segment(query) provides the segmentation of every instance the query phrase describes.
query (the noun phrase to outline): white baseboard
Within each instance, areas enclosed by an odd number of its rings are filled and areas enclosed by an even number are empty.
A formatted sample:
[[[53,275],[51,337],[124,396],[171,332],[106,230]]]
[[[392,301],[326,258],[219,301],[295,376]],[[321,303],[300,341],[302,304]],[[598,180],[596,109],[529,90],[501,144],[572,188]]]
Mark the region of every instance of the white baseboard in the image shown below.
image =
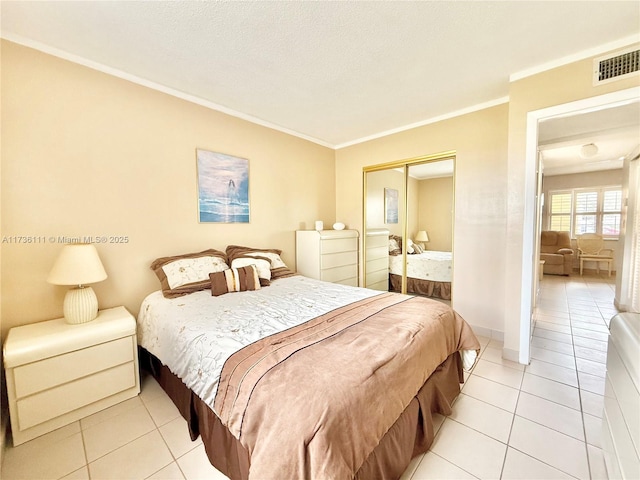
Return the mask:
[[[515,350],[504,348],[502,350],[502,357],[507,360],[512,361],[516,363],[520,363],[519,358],[519,352]]]
[[[480,327],[471,325],[472,329],[476,335],[485,337],[502,342],[504,341],[504,332],[483,327]],[[502,348],[502,356],[504,359],[512,361],[516,363],[520,363],[519,358],[519,352],[515,350],[504,348]]]
[[[476,335],[485,337],[502,342],[504,339],[504,332],[478,326],[470,325],[473,331]]]

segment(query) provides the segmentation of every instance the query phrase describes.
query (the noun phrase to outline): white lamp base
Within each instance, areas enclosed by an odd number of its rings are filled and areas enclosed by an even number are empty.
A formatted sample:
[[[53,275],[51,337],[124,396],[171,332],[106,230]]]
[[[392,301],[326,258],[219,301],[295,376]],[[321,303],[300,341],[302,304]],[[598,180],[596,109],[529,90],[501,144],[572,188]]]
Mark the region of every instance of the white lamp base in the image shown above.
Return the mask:
[[[88,322],[93,320],[97,317],[98,307],[97,298],[92,288],[87,286],[69,289],[65,296],[63,307],[65,321],[70,324],[79,324]]]

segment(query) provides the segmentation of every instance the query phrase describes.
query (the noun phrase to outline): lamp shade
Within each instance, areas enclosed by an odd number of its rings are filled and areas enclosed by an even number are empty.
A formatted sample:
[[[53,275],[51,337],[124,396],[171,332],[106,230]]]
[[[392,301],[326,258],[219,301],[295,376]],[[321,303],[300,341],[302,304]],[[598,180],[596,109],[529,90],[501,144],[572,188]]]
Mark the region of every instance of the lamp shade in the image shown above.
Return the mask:
[[[48,276],[47,282],[56,285],[84,285],[99,282],[106,279],[107,275],[101,262],[97,250],[93,244],[69,244],[64,246],[56,260]]]
[[[415,242],[419,242],[421,243],[425,242],[429,242],[429,239],[427,234],[426,231],[418,231],[418,232],[415,238]]]

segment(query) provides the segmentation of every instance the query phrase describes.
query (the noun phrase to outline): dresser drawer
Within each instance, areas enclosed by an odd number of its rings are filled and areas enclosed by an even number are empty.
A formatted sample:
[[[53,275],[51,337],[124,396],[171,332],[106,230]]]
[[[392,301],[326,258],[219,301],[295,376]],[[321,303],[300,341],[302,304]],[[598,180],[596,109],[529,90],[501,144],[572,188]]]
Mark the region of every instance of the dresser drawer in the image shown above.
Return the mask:
[[[367,260],[383,258],[388,259],[388,246],[384,245],[384,246],[371,247],[373,246],[368,245],[367,252]]]
[[[349,278],[334,282],[333,283],[345,285],[349,286],[358,287],[358,278],[356,277],[352,277],[350,278]]]
[[[13,370],[16,398],[21,398],[107,369],[134,360],[134,341],[132,336],[108,342],[84,349],[45,359],[17,367]]]
[[[367,268],[367,274],[374,272],[380,271],[384,271],[385,274],[388,273],[389,268],[389,264],[388,257],[373,259],[368,259],[366,264]]]
[[[382,247],[388,251],[389,245],[389,235],[368,235],[366,240],[367,244],[367,249],[378,247]]]
[[[38,393],[17,401],[17,413],[20,429],[24,430],[100,400],[114,394],[136,386],[136,378],[137,374],[135,362],[127,363]]]
[[[320,253],[325,254],[354,251],[357,252],[357,238],[341,238],[335,239],[323,240],[320,245]]]
[[[373,272],[367,272],[367,287],[371,287],[371,285],[376,284],[382,282],[388,283],[388,270],[380,270]]]
[[[357,282],[357,278],[358,274],[356,265],[348,265],[334,268],[326,269],[321,270],[321,280],[331,282],[342,283],[343,280],[355,278]]]
[[[348,265],[353,266],[357,264],[357,252],[353,251],[348,252],[344,252],[331,254],[325,254],[321,256],[321,269],[333,268]]]

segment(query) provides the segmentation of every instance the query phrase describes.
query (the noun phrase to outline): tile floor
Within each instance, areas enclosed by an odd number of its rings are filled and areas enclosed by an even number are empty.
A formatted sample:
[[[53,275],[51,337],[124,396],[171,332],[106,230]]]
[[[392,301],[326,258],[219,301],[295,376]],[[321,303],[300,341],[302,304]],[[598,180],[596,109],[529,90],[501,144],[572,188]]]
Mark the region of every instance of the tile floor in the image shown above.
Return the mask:
[[[402,480],[486,478],[491,479],[604,479],[606,475],[600,444],[601,413],[603,402],[608,321],[616,312],[613,303],[614,282],[610,279],[575,275],[571,277],[544,276],[536,311],[531,364],[527,367],[501,359],[501,342],[481,337],[482,355],[469,376],[449,418],[440,417],[437,436],[430,452],[413,459]],[[172,403],[152,378],[143,376],[140,396],[5,452],[1,476],[4,480],[25,479],[226,479],[210,465],[200,441],[190,442],[185,423]]]

